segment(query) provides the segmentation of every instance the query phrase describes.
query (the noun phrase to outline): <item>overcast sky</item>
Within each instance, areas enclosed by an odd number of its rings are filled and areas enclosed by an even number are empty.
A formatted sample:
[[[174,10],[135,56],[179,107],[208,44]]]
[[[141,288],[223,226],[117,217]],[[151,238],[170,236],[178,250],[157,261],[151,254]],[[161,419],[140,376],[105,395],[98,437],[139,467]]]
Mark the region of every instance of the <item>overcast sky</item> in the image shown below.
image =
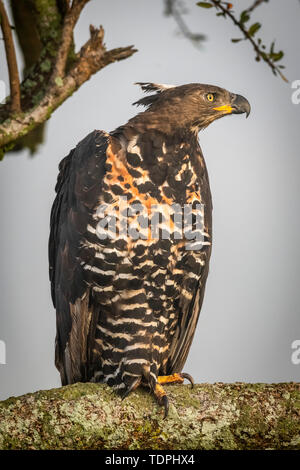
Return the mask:
[[[75,32],[76,46],[80,47],[87,39],[89,23],[104,25],[106,45],[110,48],[134,44],[140,51],[128,60],[111,65],[99,72],[54,113],[47,125],[46,141],[32,159],[27,151],[8,155],[0,165],[1,217],[0,243],[1,259],[1,298],[0,339],[6,343],[7,365],[0,365],[0,398],[59,386],[59,376],[54,366],[55,313],[50,299],[47,252],[50,208],[53,202],[58,163],[85,135],[95,128],[109,131],[124,123],[137,112],[130,104],[140,97],[140,90],[132,84],[137,81],[149,81],[176,84],[195,82],[214,84],[243,95],[251,102],[252,112],[248,120],[241,116],[232,116],[218,121],[198,135],[208,167],[214,206],[213,216],[214,246],[204,303],[193,344],[184,370],[194,376],[196,382],[235,381],[263,382],[300,381],[300,366],[291,362],[292,342],[300,338],[300,307],[299,282],[300,250],[299,246],[300,224],[299,176],[300,172],[299,137],[300,107],[291,102],[292,86],[273,76],[266,64],[254,62],[254,53],[249,43],[231,44],[230,39],[239,35],[229,21],[216,17],[213,11],[197,8],[192,0],[185,18],[192,31],[207,34],[207,40],[199,50],[178,34],[174,20],[163,15],[162,1],[129,0],[91,1],[84,9]],[[262,37],[269,44],[276,37],[276,44],[285,51],[286,74],[291,82],[300,78],[300,1],[270,0],[253,18],[263,23]],[[1,65],[0,78],[7,82],[4,49],[0,43]],[[243,8],[249,1],[236,2]]]

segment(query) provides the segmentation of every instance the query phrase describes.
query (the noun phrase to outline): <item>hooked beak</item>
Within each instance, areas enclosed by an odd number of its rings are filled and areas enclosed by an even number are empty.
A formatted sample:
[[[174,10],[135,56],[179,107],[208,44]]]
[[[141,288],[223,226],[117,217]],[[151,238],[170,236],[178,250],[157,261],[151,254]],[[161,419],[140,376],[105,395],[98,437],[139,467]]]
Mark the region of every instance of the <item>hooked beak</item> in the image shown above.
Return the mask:
[[[247,99],[240,95],[235,94],[233,97],[231,105],[232,107],[232,113],[235,114],[239,114],[246,113],[246,118],[249,116],[251,109],[250,105]]]
[[[219,111],[220,111],[226,114],[239,114],[246,113],[246,117],[248,117],[250,113],[251,109],[250,105],[247,99],[240,95],[234,94],[232,94],[232,99],[230,104],[229,105],[225,105],[218,107],[212,109]]]

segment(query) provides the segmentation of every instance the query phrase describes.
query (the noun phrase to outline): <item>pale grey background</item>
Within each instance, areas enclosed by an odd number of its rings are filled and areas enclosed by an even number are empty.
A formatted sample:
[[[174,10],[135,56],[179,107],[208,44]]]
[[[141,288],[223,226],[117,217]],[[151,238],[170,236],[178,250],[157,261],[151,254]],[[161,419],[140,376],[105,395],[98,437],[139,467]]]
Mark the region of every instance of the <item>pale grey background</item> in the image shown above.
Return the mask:
[[[299,380],[300,367],[291,363],[291,342],[300,337],[299,267],[300,263],[299,234],[299,183],[300,167],[299,144],[299,107],[291,103],[291,86],[274,77],[266,65],[255,63],[253,52],[249,44],[231,45],[230,38],[239,34],[229,22],[191,4],[186,20],[193,30],[207,34],[208,39],[200,51],[177,35],[174,20],[163,16],[162,1],[120,0],[101,1],[93,0],[84,10],[76,30],[76,43],[79,47],[88,38],[88,24],[103,24],[106,32],[106,43],[109,48],[134,44],[140,51],[127,61],[111,65],[96,75],[55,112],[48,124],[46,142],[33,159],[26,153],[8,155],[0,165],[1,211],[0,247],[1,253],[1,304],[0,337],[7,345],[7,365],[0,365],[0,398],[52,387],[59,386],[59,377],[53,363],[55,327],[55,313],[51,303],[48,278],[47,249],[50,208],[53,200],[58,161],[93,128],[111,130],[127,121],[137,111],[130,104],[140,96],[139,89],[132,84],[136,81],[150,81],[179,84],[193,82],[212,83],[242,94],[252,103],[252,113],[247,121],[241,116],[228,117],[215,123],[199,135],[209,172],[214,204],[214,246],[205,299],[192,348],[185,369],[198,381],[259,381],[266,382]],[[286,53],[287,76],[292,81],[300,78],[300,29],[300,3],[296,0],[271,0],[270,5],[262,6],[255,18],[263,22],[263,36],[269,44],[276,35],[277,43]],[[7,80],[3,47],[1,42],[1,78]],[[242,9],[249,1],[237,2]]]

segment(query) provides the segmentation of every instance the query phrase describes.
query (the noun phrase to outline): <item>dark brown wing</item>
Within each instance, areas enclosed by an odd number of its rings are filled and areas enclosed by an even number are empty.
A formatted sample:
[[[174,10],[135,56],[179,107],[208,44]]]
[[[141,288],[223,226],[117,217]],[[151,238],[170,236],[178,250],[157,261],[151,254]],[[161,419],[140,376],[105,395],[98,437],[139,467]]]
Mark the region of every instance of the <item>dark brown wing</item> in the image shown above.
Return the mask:
[[[205,231],[208,235],[205,239],[209,244],[203,246],[200,253],[192,253],[185,259],[191,258],[192,262],[183,263],[186,274],[182,279],[182,288],[187,290],[190,285],[190,291],[194,293],[189,301],[182,293],[179,303],[179,319],[177,329],[170,348],[170,354],[167,365],[167,374],[171,374],[177,372],[181,372],[187,358],[192,343],[203,301],[209,268],[209,263],[211,254],[212,232],[212,203],[208,175],[204,159],[199,146],[199,163],[201,160],[201,165],[196,165],[196,168],[201,195],[202,204],[204,204],[204,225]],[[190,284],[189,275],[189,269],[199,276],[195,286]],[[199,257],[204,264],[197,270],[193,261],[193,255],[195,258]]]
[[[108,143],[108,136],[100,131],[94,131],[81,141],[59,165],[59,174],[56,189],[57,194],[51,211],[49,247],[49,271],[53,303],[56,309],[57,327],[55,361],[60,372],[63,384],[87,380],[91,373],[89,369],[93,367],[93,361],[91,357],[94,338],[94,333],[99,313],[99,307],[93,304],[89,286],[85,279],[80,257],[80,247],[101,192],[101,186],[105,170],[106,150]]]
[[[197,324],[203,301],[207,276],[208,274],[208,269],[209,253],[207,264],[201,273],[200,280],[190,303],[181,309],[181,318],[177,328],[177,331],[170,350],[170,356],[168,361],[166,374],[170,375],[176,372],[181,372],[186,361],[193,339]]]

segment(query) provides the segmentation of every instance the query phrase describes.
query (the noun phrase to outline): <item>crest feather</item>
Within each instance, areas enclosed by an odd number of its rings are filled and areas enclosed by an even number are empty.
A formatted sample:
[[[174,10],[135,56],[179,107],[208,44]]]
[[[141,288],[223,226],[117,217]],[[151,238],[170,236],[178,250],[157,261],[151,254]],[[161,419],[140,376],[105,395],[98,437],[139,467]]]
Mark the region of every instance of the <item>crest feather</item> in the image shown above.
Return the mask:
[[[174,88],[175,86],[176,85],[164,84],[158,84],[150,82],[136,82],[135,84],[140,86],[143,91],[147,93],[152,91],[161,92],[171,88]]]
[[[140,86],[143,92],[147,93],[156,92],[156,93],[150,96],[145,97],[133,103],[133,105],[137,105],[138,106],[140,105],[148,107],[156,101],[161,93],[169,89],[177,87],[175,85],[163,84],[158,84],[150,82],[136,82],[135,84]]]

